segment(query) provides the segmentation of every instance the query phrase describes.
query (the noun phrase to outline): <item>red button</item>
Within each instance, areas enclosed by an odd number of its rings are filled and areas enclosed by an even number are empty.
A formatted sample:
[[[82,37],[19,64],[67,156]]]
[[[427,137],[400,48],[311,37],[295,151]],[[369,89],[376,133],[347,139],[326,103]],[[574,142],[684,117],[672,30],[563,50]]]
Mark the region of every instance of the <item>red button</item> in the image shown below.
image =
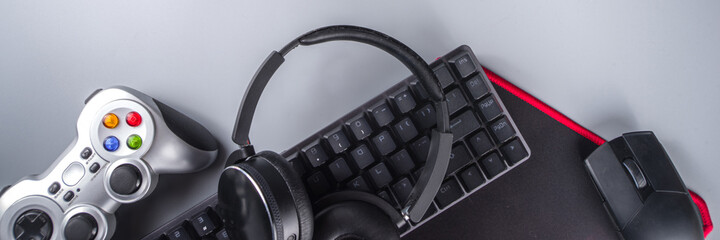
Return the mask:
[[[126,120],[127,124],[133,127],[135,127],[139,126],[142,122],[142,118],[140,114],[134,111],[129,113],[126,116]]]

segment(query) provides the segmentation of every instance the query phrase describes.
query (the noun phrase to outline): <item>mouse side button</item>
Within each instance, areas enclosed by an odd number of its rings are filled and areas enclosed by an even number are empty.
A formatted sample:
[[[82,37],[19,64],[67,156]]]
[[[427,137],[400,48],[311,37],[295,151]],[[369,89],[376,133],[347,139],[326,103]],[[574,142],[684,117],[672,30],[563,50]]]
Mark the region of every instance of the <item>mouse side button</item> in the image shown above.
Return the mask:
[[[676,171],[674,166],[661,144],[652,132],[637,132],[633,133],[623,134],[623,138],[629,147],[635,157],[637,163],[644,173],[648,183],[657,191],[661,190],[666,191],[685,192],[687,191],[679,175]]]

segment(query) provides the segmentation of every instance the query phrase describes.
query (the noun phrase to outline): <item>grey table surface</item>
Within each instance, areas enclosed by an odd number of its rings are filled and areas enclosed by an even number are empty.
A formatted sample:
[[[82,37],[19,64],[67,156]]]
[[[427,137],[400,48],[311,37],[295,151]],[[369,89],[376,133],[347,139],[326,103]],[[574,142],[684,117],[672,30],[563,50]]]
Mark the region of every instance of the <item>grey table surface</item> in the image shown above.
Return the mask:
[[[23,176],[44,171],[75,137],[75,124],[85,98],[95,89],[121,84],[133,87],[178,109],[206,126],[222,144],[220,161],[201,173],[163,177],[154,195],[138,203],[120,208],[121,219],[140,219],[122,237],[139,237],[216,191],[216,180],[228,151],[234,149],[230,136],[240,99],[254,71],[271,50],[277,50],[294,37],[316,27],[335,24],[363,25],[388,33],[415,49],[428,62],[464,43],[474,49],[481,63],[608,140],[628,131],[653,130],[661,140],[688,187],[704,196],[716,223],[720,223],[720,162],[713,152],[720,143],[720,113],[716,104],[720,103],[720,1],[476,1],[460,2],[438,1],[351,1],[277,3],[260,1],[131,1],[0,1],[0,185],[12,184]],[[251,134],[258,149],[284,150],[410,74],[390,56],[369,47],[350,43],[333,43],[300,49],[290,54],[261,100]],[[716,229],[709,239],[720,239]]]

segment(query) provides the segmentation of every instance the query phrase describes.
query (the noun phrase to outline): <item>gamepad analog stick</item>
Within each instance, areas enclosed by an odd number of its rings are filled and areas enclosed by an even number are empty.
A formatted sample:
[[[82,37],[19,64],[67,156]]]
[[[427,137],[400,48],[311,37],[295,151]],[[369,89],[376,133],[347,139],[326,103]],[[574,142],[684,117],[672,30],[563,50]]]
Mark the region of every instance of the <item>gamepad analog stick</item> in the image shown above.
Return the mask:
[[[98,228],[97,221],[90,215],[86,213],[80,213],[70,218],[67,223],[64,230],[64,235],[67,240],[91,240],[95,238],[98,232]]]
[[[113,191],[119,194],[125,195],[129,195],[135,193],[140,187],[142,182],[142,178],[139,171],[137,167],[129,164],[125,164],[118,167],[111,173],[110,182],[110,186]]]

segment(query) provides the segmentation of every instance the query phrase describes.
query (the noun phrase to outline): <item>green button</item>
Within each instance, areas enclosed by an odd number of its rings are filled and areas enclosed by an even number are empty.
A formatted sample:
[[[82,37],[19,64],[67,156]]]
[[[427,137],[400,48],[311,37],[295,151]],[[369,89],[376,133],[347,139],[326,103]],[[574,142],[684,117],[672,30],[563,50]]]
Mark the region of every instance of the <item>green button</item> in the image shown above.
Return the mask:
[[[127,146],[132,149],[135,150],[140,148],[142,144],[142,138],[139,136],[134,134],[130,136],[129,136],[127,140]]]

